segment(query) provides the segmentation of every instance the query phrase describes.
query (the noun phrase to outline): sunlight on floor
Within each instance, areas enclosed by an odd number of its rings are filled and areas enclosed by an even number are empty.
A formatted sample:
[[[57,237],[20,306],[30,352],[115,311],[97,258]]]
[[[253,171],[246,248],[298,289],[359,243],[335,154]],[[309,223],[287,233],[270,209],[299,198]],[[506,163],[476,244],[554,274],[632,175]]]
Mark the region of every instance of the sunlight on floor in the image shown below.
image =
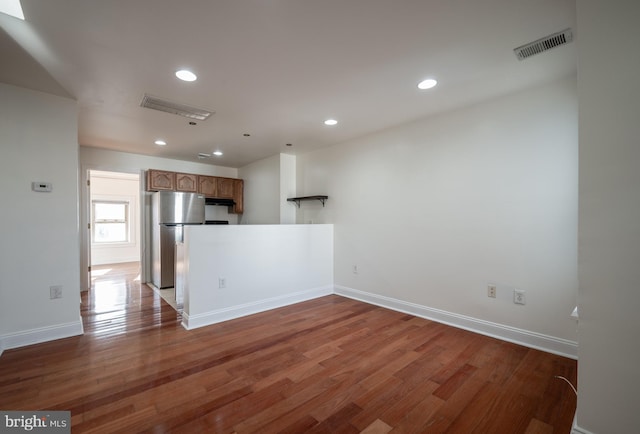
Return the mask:
[[[91,275],[92,282],[91,295],[91,302],[95,313],[103,313],[126,309],[128,306],[139,305],[141,296],[140,292],[141,276],[138,263],[126,263],[120,264],[103,266],[98,266],[92,270]]]
[[[94,308],[96,312],[102,312],[106,310],[112,310],[116,306],[121,306],[126,303],[127,297],[127,288],[125,284],[121,283],[120,284],[109,281],[104,282],[96,281],[94,284],[94,290],[93,294],[94,298]]]
[[[98,270],[93,271],[92,269],[91,273],[91,277],[93,281],[96,277],[98,277],[102,276],[112,271],[112,269],[110,268],[107,268]]]

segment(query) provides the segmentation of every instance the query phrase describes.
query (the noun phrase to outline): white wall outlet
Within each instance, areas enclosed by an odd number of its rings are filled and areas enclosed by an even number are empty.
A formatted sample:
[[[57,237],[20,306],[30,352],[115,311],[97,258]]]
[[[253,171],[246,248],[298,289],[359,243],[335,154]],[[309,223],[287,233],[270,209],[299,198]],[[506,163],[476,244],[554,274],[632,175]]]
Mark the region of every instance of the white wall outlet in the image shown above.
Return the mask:
[[[352,267],[352,270],[353,274],[358,274],[358,266],[354,264]]]
[[[226,288],[226,278],[219,278],[219,289],[222,289]]]
[[[496,298],[496,286],[491,284],[487,286],[487,296],[491,298]]]
[[[50,299],[58,299],[62,298],[62,288],[64,288],[60,285],[56,285],[54,286],[50,286]]]
[[[525,291],[523,290],[514,289],[514,303],[517,304],[525,305],[526,303]]]

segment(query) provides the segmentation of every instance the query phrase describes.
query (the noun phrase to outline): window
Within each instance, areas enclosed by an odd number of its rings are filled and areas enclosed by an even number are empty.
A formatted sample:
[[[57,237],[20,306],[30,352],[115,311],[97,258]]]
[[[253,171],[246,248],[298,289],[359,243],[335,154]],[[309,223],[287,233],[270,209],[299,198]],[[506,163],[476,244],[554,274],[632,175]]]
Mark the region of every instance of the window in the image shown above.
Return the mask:
[[[118,243],[129,242],[129,202],[125,201],[106,201],[94,200],[92,203],[92,213],[93,243]]]

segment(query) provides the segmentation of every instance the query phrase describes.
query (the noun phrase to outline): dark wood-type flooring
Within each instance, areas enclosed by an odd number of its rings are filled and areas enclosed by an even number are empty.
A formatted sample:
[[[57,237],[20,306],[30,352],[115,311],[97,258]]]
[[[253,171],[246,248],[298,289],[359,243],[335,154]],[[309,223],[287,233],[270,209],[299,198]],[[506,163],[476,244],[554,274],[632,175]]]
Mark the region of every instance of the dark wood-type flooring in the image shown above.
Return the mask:
[[[576,398],[569,385],[553,376],[561,375],[576,383],[576,362],[571,360],[338,296],[330,296],[191,331],[183,330],[177,313],[137,279],[137,263],[95,269],[93,289],[81,297],[85,335],[6,351],[0,358],[0,410],[70,410],[72,415],[72,432],[227,433],[390,433],[570,433]]]

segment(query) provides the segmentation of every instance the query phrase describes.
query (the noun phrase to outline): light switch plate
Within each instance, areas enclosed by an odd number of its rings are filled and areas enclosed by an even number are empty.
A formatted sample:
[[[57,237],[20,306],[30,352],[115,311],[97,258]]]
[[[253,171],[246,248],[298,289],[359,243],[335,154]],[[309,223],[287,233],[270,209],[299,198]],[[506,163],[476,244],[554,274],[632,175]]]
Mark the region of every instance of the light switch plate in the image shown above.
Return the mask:
[[[32,182],[32,190],[38,192],[51,192],[52,190],[52,183],[48,182]]]

